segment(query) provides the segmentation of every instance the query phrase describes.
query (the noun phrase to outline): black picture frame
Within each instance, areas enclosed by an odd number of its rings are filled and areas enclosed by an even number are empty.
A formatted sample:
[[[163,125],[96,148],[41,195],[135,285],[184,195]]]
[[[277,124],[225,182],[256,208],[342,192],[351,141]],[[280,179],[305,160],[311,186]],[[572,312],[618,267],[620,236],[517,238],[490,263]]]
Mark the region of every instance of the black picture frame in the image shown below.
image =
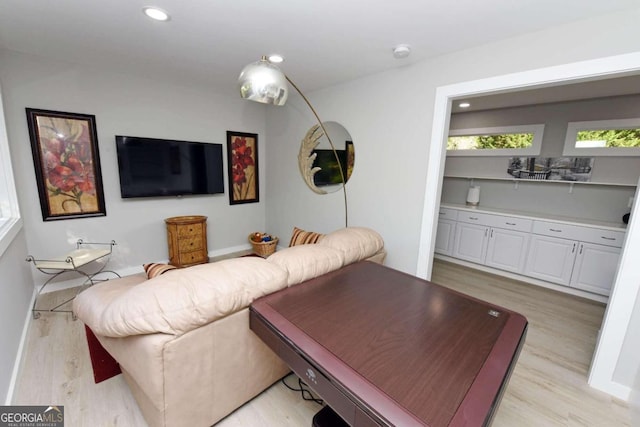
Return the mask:
[[[239,204],[254,203],[259,202],[259,182],[258,147],[258,134],[242,132],[227,131],[227,163],[229,194],[229,201],[231,205]]]
[[[106,210],[103,190],[95,115],[26,108],[26,112],[37,184],[43,221],[106,216]]]

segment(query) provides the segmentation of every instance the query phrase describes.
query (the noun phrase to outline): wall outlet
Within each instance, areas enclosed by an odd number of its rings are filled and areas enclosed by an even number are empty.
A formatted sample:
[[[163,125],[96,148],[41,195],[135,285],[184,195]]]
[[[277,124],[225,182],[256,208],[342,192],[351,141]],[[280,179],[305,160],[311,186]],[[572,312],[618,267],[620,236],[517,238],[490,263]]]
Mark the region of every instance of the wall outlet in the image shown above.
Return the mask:
[[[633,206],[634,198],[635,197],[630,197],[628,203],[628,208],[631,208]]]

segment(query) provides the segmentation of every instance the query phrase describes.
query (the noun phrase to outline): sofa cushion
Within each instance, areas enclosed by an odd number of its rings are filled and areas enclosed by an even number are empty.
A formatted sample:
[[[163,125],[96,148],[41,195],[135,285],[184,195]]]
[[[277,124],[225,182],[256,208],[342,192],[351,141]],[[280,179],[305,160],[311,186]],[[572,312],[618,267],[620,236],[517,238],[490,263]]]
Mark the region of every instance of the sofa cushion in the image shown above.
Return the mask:
[[[119,297],[141,283],[145,282],[147,279],[145,272],[97,283],[86,289],[74,298],[72,305],[72,312],[79,318],[96,334],[101,335],[98,331],[101,321],[100,317],[106,306]]]
[[[300,245],[287,248],[278,251],[267,258],[267,261],[287,271],[288,273],[287,285],[290,286],[338,269],[344,265],[344,257],[340,251],[327,247],[321,247],[317,245]]]
[[[248,306],[255,299],[283,288],[287,286],[287,272],[274,264],[257,257],[243,257],[180,269],[145,281],[120,294],[110,301],[103,303],[102,294],[108,293],[109,281],[89,288],[78,296],[74,305],[78,310],[76,314],[97,334],[109,337],[119,337],[160,332],[175,335],[179,335],[228,315]],[[89,314],[84,307],[89,305],[94,311]]]
[[[295,227],[294,227],[291,239],[288,247],[305,244],[314,244],[321,240],[324,235],[320,233],[308,231]]]
[[[360,261],[373,255],[383,249],[384,245],[382,237],[376,231],[363,227],[348,227],[326,234],[323,238],[317,245],[329,247],[340,251],[344,257],[344,265]]]

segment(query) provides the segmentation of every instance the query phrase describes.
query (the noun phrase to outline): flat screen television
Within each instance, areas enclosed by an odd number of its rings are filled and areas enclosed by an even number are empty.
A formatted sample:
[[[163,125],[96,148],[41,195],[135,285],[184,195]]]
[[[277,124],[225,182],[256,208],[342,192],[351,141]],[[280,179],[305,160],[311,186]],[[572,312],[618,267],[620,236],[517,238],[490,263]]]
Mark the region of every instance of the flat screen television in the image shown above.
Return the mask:
[[[222,144],[182,141],[126,136],[116,136],[116,143],[120,180],[121,196],[127,198],[196,195],[224,193],[222,149]]]

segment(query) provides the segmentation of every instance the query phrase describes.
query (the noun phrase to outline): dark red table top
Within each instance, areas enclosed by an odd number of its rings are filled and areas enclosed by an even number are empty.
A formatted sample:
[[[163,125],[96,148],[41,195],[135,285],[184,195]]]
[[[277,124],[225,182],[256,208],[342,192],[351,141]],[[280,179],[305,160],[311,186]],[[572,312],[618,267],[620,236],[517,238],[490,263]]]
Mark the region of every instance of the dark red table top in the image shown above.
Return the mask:
[[[339,270],[259,299],[250,308],[256,313],[291,345],[323,371],[348,394],[390,424],[401,425],[405,422],[434,426],[484,425],[497,401],[526,334],[527,320],[521,315],[375,263],[365,261],[348,266]]]

